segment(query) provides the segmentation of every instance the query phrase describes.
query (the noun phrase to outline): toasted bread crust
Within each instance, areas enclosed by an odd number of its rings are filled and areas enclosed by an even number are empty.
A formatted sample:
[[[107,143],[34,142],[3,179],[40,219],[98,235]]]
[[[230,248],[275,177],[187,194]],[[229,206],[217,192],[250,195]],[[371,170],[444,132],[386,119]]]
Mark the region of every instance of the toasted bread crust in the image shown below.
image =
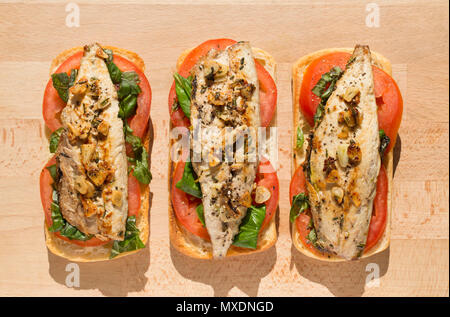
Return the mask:
[[[141,57],[137,54],[128,50],[115,47],[111,46],[102,46],[103,48],[112,50],[114,54],[116,54],[125,58],[134,64],[143,72],[145,71],[145,66],[144,62]],[[74,54],[78,52],[83,51],[83,46],[77,46],[66,50],[57,55],[53,60],[51,64],[50,71],[50,75],[54,73],[59,66],[68,58]]]
[[[307,122],[300,110],[299,99],[303,76],[304,72],[311,62],[324,55],[335,52],[347,52],[351,54],[353,50],[352,48],[333,48],[321,50],[307,55],[296,61],[292,68],[293,127],[294,132],[299,125],[305,131],[312,129]],[[372,247],[368,252],[363,254],[361,258],[365,258],[383,251],[389,247],[390,241],[390,232],[392,200],[393,156],[393,148],[383,157],[383,163],[386,169],[388,180],[388,212],[386,228],[383,235],[375,246]],[[305,247],[299,238],[299,233],[297,230],[295,223],[291,224],[291,235],[293,243],[297,250],[307,256],[319,260],[331,262],[342,262],[347,260],[333,255],[325,256],[320,256],[315,254]],[[291,175],[302,164],[305,158],[305,150],[307,147],[307,139],[301,150],[295,150],[296,139],[295,132],[292,135],[292,148],[294,149],[295,157],[292,161],[292,168]],[[390,75],[392,75],[392,68],[389,60],[380,54],[372,51],[371,53],[373,64],[380,68]]]
[[[171,191],[173,175],[175,169],[176,163],[172,161],[169,150],[169,168],[168,172],[171,176],[168,181],[169,197],[168,205],[169,227],[170,240],[173,247],[182,253],[188,256],[199,259],[212,259],[212,249],[209,243],[195,236],[186,230],[183,226],[177,219],[174,212],[171,200]],[[273,246],[277,239],[277,232],[275,218],[275,214],[268,225],[259,235],[257,247],[255,250],[233,246],[231,246],[227,254],[227,257],[258,253],[266,250]],[[258,48],[252,48],[254,56],[265,68],[272,76],[276,80],[275,76],[276,72],[276,63],[272,56],[263,50]],[[178,58],[176,66],[177,70],[180,68],[184,60],[192,49],[187,49]],[[174,141],[170,139],[170,148],[172,148]],[[275,123],[276,119],[275,115],[271,124]],[[172,123],[170,123],[172,129]]]
[[[109,258],[113,242],[112,241],[102,246],[88,247],[82,247],[65,241],[59,238],[53,233],[49,231],[44,221],[45,236],[47,248],[53,253],[71,261],[82,262],[91,262],[109,260]],[[136,224],[140,231],[140,239],[147,245],[149,234],[149,201],[150,191],[149,186],[141,186],[141,203],[138,215],[136,219]],[[143,73],[145,69],[143,60],[137,54],[127,50],[109,46],[101,46],[113,50],[113,53],[124,57],[135,64]],[[50,75],[69,57],[78,52],[84,50],[81,46],[66,50],[59,54],[52,62],[50,69]],[[150,140],[150,131],[148,128],[143,141],[145,147],[148,153]],[[115,259],[141,251],[141,249],[133,251],[119,254]]]

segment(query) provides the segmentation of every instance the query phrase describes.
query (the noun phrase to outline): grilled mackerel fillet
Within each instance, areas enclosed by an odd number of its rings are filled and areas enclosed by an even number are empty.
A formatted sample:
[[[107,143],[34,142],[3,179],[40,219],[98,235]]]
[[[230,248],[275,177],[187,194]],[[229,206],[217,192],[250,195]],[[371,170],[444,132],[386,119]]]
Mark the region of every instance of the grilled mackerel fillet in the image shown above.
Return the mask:
[[[308,188],[312,215],[317,235],[317,244],[319,248],[347,259],[354,259],[359,257],[364,249],[368,232],[376,189],[377,178],[380,166],[379,143],[379,131],[373,79],[370,49],[366,46],[356,46],[348,65],[341,78],[337,82],[335,90],[327,101],[322,119],[314,128],[310,152],[309,166],[310,170]]]
[[[260,126],[259,105],[259,86],[252,52],[249,43],[239,42],[220,52],[212,50],[197,63],[192,72],[191,120],[193,128],[191,136],[191,143],[193,151],[193,167],[198,176],[203,195],[205,222],[212,243],[213,257],[218,258],[225,257],[234,237],[238,233],[240,224],[252,202],[251,194],[258,165],[258,159],[255,149],[257,141],[257,130]],[[233,145],[237,150],[233,152]]]
[[[61,115],[61,119],[64,130],[61,136],[57,152],[57,164],[62,173],[58,186],[60,197],[60,206],[62,214],[67,221],[85,234],[91,234],[101,239],[124,240],[125,224],[128,211],[127,162],[122,120],[118,116],[119,104],[116,90],[111,80],[105,61],[108,56],[98,44],[92,44],[84,47],[84,53],[75,83],[69,90],[69,100]]]

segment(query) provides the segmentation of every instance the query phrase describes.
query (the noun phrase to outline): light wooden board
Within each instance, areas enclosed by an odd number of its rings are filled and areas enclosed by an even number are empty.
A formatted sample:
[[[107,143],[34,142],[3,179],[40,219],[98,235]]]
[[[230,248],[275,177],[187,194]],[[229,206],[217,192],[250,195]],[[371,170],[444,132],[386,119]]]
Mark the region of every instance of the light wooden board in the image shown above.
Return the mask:
[[[447,1],[377,1],[380,11],[380,27],[366,27],[366,1],[251,1],[217,0],[189,3],[178,1],[134,1],[128,4],[123,1],[77,1],[80,9],[80,28],[67,28],[65,2],[22,2],[0,1],[0,166],[0,295],[34,295],[93,296],[97,295],[196,296],[449,296],[449,72],[449,22]],[[228,37],[240,40],[250,40],[253,46],[260,47],[273,54],[278,63],[278,124],[280,197],[279,238],[275,247],[265,253],[221,262],[206,262],[187,258],[170,247],[167,214],[167,167],[169,128],[167,98],[177,57],[183,51],[209,38]],[[49,253],[44,244],[43,219],[38,183],[39,172],[49,156],[41,110],[42,99],[51,60],[62,50],[94,41],[129,49],[140,54],[146,63],[146,72],[153,90],[151,114],[154,134],[151,168],[153,174],[150,217],[151,221],[149,247],[136,255],[106,263],[80,264],[80,287],[66,287],[66,261]],[[303,257],[291,245],[288,221],[289,204],[291,112],[290,70],[293,62],[301,56],[321,48],[350,46],[364,42],[390,59],[404,98],[404,113],[400,133],[400,159],[394,176],[392,239],[391,247],[383,253],[360,262],[327,264]],[[381,277],[378,286],[370,287],[366,285],[368,263],[377,263]]]

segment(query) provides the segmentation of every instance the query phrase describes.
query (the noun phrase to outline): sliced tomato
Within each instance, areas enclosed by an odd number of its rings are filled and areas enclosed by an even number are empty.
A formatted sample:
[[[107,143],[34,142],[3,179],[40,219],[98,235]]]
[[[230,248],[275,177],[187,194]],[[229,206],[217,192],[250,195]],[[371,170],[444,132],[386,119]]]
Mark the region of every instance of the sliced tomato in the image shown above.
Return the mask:
[[[263,128],[269,126],[275,113],[277,101],[277,90],[276,85],[272,77],[260,63],[255,60],[255,65],[257,73],[260,89],[259,93],[260,101],[260,123]]]
[[[62,110],[66,105],[66,104],[59,96],[56,90],[53,86],[53,84],[51,77],[47,85],[44,93],[43,104],[43,115],[45,123],[52,132],[56,130],[61,127],[61,122],[59,117]],[[79,69],[81,59],[83,55],[82,51],[76,53],[70,57],[59,66],[55,73],[60,73],[65,72],[70,75],[71,69]]]
[[[290,202],[292,205],[293,197],[301,193],[307,193],[306,186],[306,180],[302,166],[299,166],[295,172],[291,180],[290,185],[289,192]]]
[[[139,85],[142,91],[138,96],[136,114],[128,120],[131,128],[133,129],[133,134],[142,138],[144,135],[147,128],[150,113],[151,97],[152,97],[151,88],[145,75],[141,72],[137,66],[123,57],[114,54],[113,61],[121,71],[134,71],[138,74],[140,81]],[[44,121],[51,131],[54,131],[60,127],[61,127],[61,122],[59,117],[62,110],[66,105],[62,99],[59,96],[53,85],[51,77],[44,92],[43,107],[43,113]],[[83,52],[80,51],[76,53],[63,62],[55,72],[56,73],[60,73],[65,72],[69,74],[71,69],[79,69]]]
[[[314,117],[317,107],[320,102],[320,98],[313,93],[312,90],[323,74],[329,72],[333,67],[338,66],[342,69],[345,69],[345,66],[350,56],[350,53],[338,52],[325,55],[311,62],[307,68],[303,75],[302,84],[300,94],[300,109],[310,125],[310,126],[314,126]]]
[[[205,240],[210,240],[210,238],[206,228],[202,224],[199,219],[196,210],[197,206],[201,204],[201,199],[199,199],[189,195],[175,186],[182,178],[185,166],[185,162],[180,160],[177,164],[174,172],[172,180],[171,199],[175,214],[178,220],[186,229],[193,234]]]
[[[390,139],[389,145],[385,151],[388,152],[392,149],[395,144],[402,117],[403,107],[403,100],[399,89],[392,77],[382,70],[376,67],[373,67],[374,81],[374,87],[376,99],[378,107],[378,116],[379,128],[383,130]]]
[[[275,214],[278,206],[279,198],[279,183],[276,171],[271,164],[269,160],[262,158],[260,163],[258,169],[255,181],[257,184],[257,186],[262,186],[266,188],[270,191],[271,195],[269,199],[264,203],[266,207],[266,213],[265,218],[261,227],[260,231],[264,229],[268,224],[271,220]]]
[[[172,124],[176,127],[182,127],[189,128],[190,124],[190,120],[184,113],[181,108],[182,107],[178,107],[175,111],[172,106],[176,103],[177,98],[175,88],[175,82],[173,82],[169,93],[168,104],[169,102],[169,111]]]
[[[141,194],[139,181],[131,174],[133,173],[129,173],[128,178],[128,216],[138,216],[141,204]]]
[[[184,161],[179,161],[176,166],[172,180],[172,189],[171,194],[172,204],[177,218],[186,229],[193,234],[209,241],[210,238],[206,228],[201,223],[196,212],[196,208],[201,202],[202,200],[189,195],[175,186],[178,181],[181,180],[183,174],[185,163]],[[265,202],[266,210],[266,215],[260,230],[263,230],[271,220],[275,214],[278,206],[279,196],[279,184],[276,172],[268,160],[264,160],[262,159],[260,163],[255,181],[257,185],[266,187],[271,193],[270,199]]]
[[[307,212],[300,214],[297,218],[295,223],[297,230],[299,233],[299,237],[302,244],[309,250],[313,253],[320,256],[325,256],[325,253],[324,253],[320,251],[316,248],[314,246],[307,238],[311,230],[310,226],[311,220],[311,216],[310,212]]]
[[[316,255],[323,255],[323,253],[317,249],[311,244],[307,238],[311,230],[310,226],[311,220],[311,214],[309,209],[297,216],[295,224],[298,232],[299,232],[299,237],[303,245]],[[292,178],[290,185],[289,192],[291,206],[292,205],[293,197],[301,193],[307,194],[306,185],[306,180],[302,166],[299,166],[295,172]]]
[[[388,151],[394,146],[402,117],[403,103],[402,97],[398,87],[392,77],[377,67],[373,65],[374,90],[378,107],[378,115],[379,127],[384,130],[386,134],[391,140],[390,144],[386,151]],[[344,52],[335,52],[323,56],[313,61],[304,72],[300,94],[300,109],[308,122],[312,127],[314,124],[314,117],[317,107],[320,102],[320,98],[315,95],[312,90],[323,74],[331,70],[333,67],[338,66],[344,70],[352,54]]]
[[[265,127],[269,125],[275,112],[277,99],[277,89],[274,80],[261,64],[255,60],[255,65],[260,85],[260,114],[261,126]],[[235,44],[236,41],[229,39],[217,39],[207,41],[201,44],[194,49],[187,55],[179,69],[178,73],[185,78],[189,76],[191,70],[195,65],[199,58],[207,54],[211,49],[222,50],[231,45]],[[184,114],[181,108],[173,110],[173,106],[176,101],[175,82],[173,82],[169,94],[168,103],[172,124],[176,126],[190,127],[190,120]]]
[[[366,242],[365,251],[366,252],[376,245],[379,240],[383,235],[384,231],[386,227],[387,219],[387,210],[388,188],[388,177],[385,168],[382,163],[381,166],[378,177],[377,182],[377,188],[376,195],[374,199],[374,202],[372,215],[368,234]]]
[[[368,233],[365,250],[366,252],[375,245],[383,235],[387,221],[387,205],[388,181],[386,171],[383,165],[381,165],[377,181],[377,191],[374,200],[374,207]],[[310,231],[309,225],[311,217],[310,211],[309,210],[304,213],[300,214],[296,220],[296,226],[302,243],[310,250],[317,254],[323,254],[310,243],[308,242],[307,237]],[[303,193],[307,194],[306,185],[306,180],[302,166],[299,166],[293,176],[290,185],[290,199],[291,205],[294,196]]]

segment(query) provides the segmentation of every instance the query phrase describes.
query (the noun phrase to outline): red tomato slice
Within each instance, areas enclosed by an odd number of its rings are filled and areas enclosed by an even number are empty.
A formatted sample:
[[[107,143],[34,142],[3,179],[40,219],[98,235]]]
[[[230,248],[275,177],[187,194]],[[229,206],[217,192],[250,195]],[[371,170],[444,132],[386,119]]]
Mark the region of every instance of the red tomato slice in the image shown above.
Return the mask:
[[[366,243],[365,252],[367,251],[375,245],[383,235],[387,221],[387,205],[388,181],[386,171],[383,165],[381,165],[377,181],[377,191],[374,200],[374,209],[372,213],[372,217],[370,222],[368,235]],[[296,220],[296,225],[302,243],[310,250],[318,254],[323,254],[308,242],[306,238],[310,231],[308,227],[311,217],[309,209],[307,212],[300,214]],[[290,199],[291,205],[294,196],[300,193],[307,193],[306,186],[306,181],[302,166],[299,166],[293,176],[290,185]]]
[[[181,180],[184,170],[185,162],[179,161],[176,166],[173,177],[172,189],[171,194],[172,204],[177,218],[186,229],[193,234],[209,241],[210,238],[206,228],[201,223],[196,212],[196,207],[201,203],[201,199],[196,198],[189,195],[175,186],[178,181]],[[271,193],[270,199],[264,203],[266,206],[266,215],[260,230],[263,230],[274,216],[278,207],[279,195],[279,184],[276,172],[268,160],[261,160],[260,164],[258,168],[258,172],[255,180],[257,185],[266,187]]]
[[[270,191],[271,195],[269,199],[264,203],[266,207],[266,215],[262,225],[260,231],[264,229],[268,224],[271,220],[275,214],[278,206],[279,198],[279,183],[276,171],[271,164],[269,160],[262,158],[258,167],[258,169],[255,182],[257,183],[257,186],[262,186],[266,188]]]
[[[402,117],[403,107],[403,100],[399,89],[392,77],[382,70],[376,67],[373,67],[374,81],[374,87],[376,99],[378,107],[378,116],[379,128],[383,130],[390,139],[390,143],[385,151],[386,153],[390,151],[396,143],[397,133],[399,129]]]
[[[53,180],[47,167],[56,163],[56,159],[54,155],[41,171],[40,178],[40,191],[41,201],[44,211],[45,219],[47,227],[52,226],[53,222],[51,216],[51,208],[53,188],[52,189]],[[140,208],[140,186],[135,177],[130,174],[128,181],[128,201],[129,207],[128,216],[137,216]],[[104,241],[94,237],[86,241],[76,240],[72,240],[66,237],[62,236],[59,232],[55,232],[55,235],[59,238],[71,243],[81,246],[99,246],[108,243],[109,241]]]
[[[378,115],[379,127],[384,130],[386,134],[391,140],[390,144],[386,151],[388,151],[394,146],[401,120],[403,108],[403,102],[401,94],[395,81],[386,73],[377,67],[373,65],[374,88],[378,109]],[[325,55],[313,61],[304,72],[299,100],[300,104],[300,109],[308,122],[312,127],[315,123],[313,118],[320,100],[321,99],[311,92],[323,74],[331,70],[334,66],[339,66],[343,71],[351,55],[350,53],[342,52],[336,52]]]
[[[311,221],[311,214],[309,209],[302,213],[298,216],[295,223],[302,244],[312,252],[317,255],[324,255],[324,253],[315,248],[309,241],[307,237],[312,229],[308,227]],[[295,172],[293,176],[291,181],[289,190],[290,200],[292,206],[293,197],[301,193],[307,193],[306,186],[306,181],[303,169],[300,165]]]
[[[56,130],[61,127],[61,122],[59,117],[60,113],[66,104],[59,96],[56,90],[53,86],[53,84],[51,77],[45,89],[43,101],[43,114],[44,120],[46,124],[52,132]],[[65,72],[68,74],[70,74],[71,69],[79,69],[81,59],[83,55],[82,51],[76,53],[70,57],[63,63],[59,67],[54,73],[60,73]]]
[[[275,113],[277,101],[277,90],[276,85],[272,77],[265,69],[260,63],[255,60],[255,65],[257,73],[260,89],[259,95],[260,99],[260,123],[263,128],[269,126]]]
[[[260,110],[261,126],[265,127],[269,125],[275,112],[277,99],[277,89],[274,81],[270,74],[255,60],[255,64],[260,85]],[[207,54],[211,49],[222,50],[231,45],[235,44],[236,41],[229,39],[218,39],[207,41],[199,45],[188,54],[177,72],[185,78],[189,76],[191,70],[197,62],[199,58]],[[186,127],[190,127],[190,121],[184,114],[181,107],[174,111],[171,110],[176,100],[175,83],[173,81],[169,94],[168,103],[172,124],[177,127],[181,126]]]
[[[342,69],[344,69],[347,62],[350,57],[350,53],[339,52],[337,53],[331,53],[323,56],[311,62],[303,75],[302,84],[300,94],[300,109],[310,125],[310,126],[314,126],[314,117],[317,107],[320,102],[320,98],[311,92],[323,74],[329,72],[333,67],[338,66]]]
[[[295,196],[301,193],[307,193],[306,186],[306,180],[302,166],[299,166],[295,172],[290,183],[289,194],[291,206],[294,196]]]
[[[372,248],[379,240],[382,236],[384,232],[386,226],[387,220],[387,207],[388,185],[388,180],[386,170],[382,163],[381,166],[378,177],[377,182],[377,188],[376,195],[374,199],[374,203],[372,215],[368,234],[365,248],[365,252]]]
[[[172,182],[171,197],[172,203],[176,217],[187,230],[193,234],[201,238],[209,241],[210,239],[207,229],[203,226],[198,217],[196,211],[197,206],[201,204],[201,200],[189,195],[176,187],[177,182],[179,182],[182,178],[183,173],[185,165],[184,161],[180,160],[177,164],[173,175]]]
[[[327,256],[322,252],[315,248],[314,246],[307,238],[311,230],[311,229],[309,225],[311,221],[311,216],[310,212],[306,212],[299,215],[296,220],[296,226],[297,230],[299,233],[299,237],[303,245],[309,250],[313,253],[320,256]]]
[[[177,98],[175,88],[175,80],[172,84],[169,94],[168,102],[169,106],[169,111],[172,124],[176,127],[182,127],[189,128],[190,124],[190,119],[186,117],[184,113],[181,108],[182,107],[177,107],[179,108],[175,110],[171,110]]]
[[[128,178],[128,216],[138,216],[141,204],[141,194],[139,181],[131,174],[133,173],[129,173]]]
[[[128,120],[130,127],[134,130],[133,134],[142,138],[144,135],[147,128],[150,113],[151,97],[152,97],[151,88],[145,75],[133,63],[118,55],[113,55],[113,61],[121,71],[134,71],[138,74],[140,81],[139,85],[142,91],[138,96],[136,114]],[[61,123],[59,117],[61,111],[66,105],[62,99],[59,96],[53,85],[51,77],[45,89],[43,104],[43,116],[46,124],[52,132],[61,127]],[[55,73],[67,72],[69,75],[70,69],[79,69],[83,52],[77,52],[62,63]]]

